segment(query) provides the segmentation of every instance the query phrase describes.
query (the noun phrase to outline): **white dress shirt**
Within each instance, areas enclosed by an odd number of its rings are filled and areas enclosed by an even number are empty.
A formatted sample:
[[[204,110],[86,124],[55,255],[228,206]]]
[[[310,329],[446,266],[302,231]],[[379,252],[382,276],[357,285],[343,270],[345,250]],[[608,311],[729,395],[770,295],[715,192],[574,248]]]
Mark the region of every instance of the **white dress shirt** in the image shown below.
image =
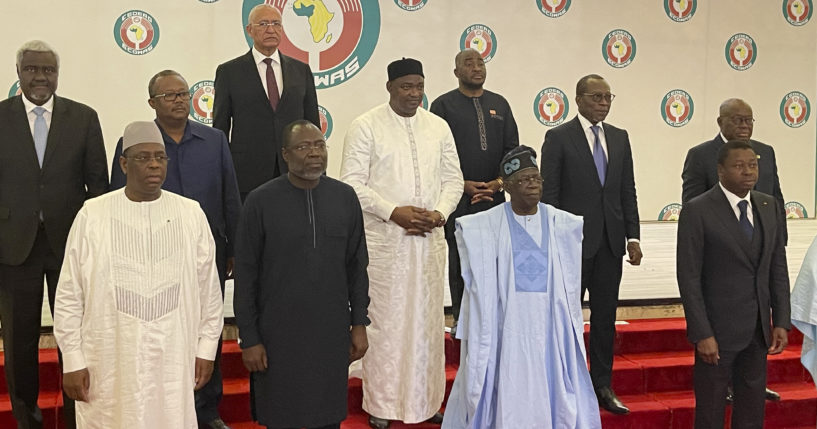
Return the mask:
[[[592,155],[594,151],[595,141],[595,136],[591,127],[594,125],[598,125],[599,129],[599,140],[605,155],[605,159],[609,159],[608,152],[604,130],[603,126],[601,121],[596,124],[592,124],[589,120],[584,118],[581,114],[577,115],[577,116],[581,124],[587,140]]]
[[[282,70],[279,52],[277,49],[272,55],[268,57],[263,54],[253,47],[252,52],[262,84],[264,88],[265,94],[270,94],[267,85],[266,74],[267,66],[263,59],[269,58],[273,59],[271,65],[274,72],[280,98],[283,87]]]
[[[750,223],[754,226],[753,220],[753,216],[752,205],[750,197],[750,192],[747,192],[746,196],[742,198],[727,190],[719,181],[719,185],[726,196],[733,211],[736,217],[736,219],[740,220],[740,210],[738,206],[739,202],[744,200],[748,202],[747,211],[747,217]]]
[[[37,106],[26,98],[23,94],[22,99],[30,127],[33,139],[34,131],[34,126],[37,116],[34,112],[34,110]],[[54,100],[53,95],[48,101],[41,106],[45,109],[43,116],[46,122],[46,126],[50,131],[50,127],[53,110]]]

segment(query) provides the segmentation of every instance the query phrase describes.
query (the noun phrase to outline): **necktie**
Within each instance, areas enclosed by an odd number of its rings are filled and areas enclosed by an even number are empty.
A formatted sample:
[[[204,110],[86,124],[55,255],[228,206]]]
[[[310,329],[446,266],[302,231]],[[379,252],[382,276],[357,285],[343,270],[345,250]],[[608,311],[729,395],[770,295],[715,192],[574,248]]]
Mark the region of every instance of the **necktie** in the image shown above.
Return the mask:
[[[271,64],[273,60],[270,58],[266,58],[262,61],[267,64],[266,73],[266,79],[269,102],[274,112],[277,108],[280,97],[277,82],[275,76],[274,71]]]
[[[607,162],[604,153],[599,136],[599,132],[600,128],[598,125],[592,125],[591,129],[595,137],[593,153],[593,157],[597,172],[602,186],[605,184],[606,172],[606,166]]]
[[[36,116],[34,124],[33,137],[37,156],[40,167],[42,167],[45,149],[46,149],[46,145],[48,133],[48,128],[44,117],[45,109],[40,106],[36,106],[33,110]]]
[[[751,240],[753,236],[753,226],[750,222],[747,215],[748,202],[746,200],[742,200],[737,204],[740,211],[739,222],[741,228],[744,233],[749,240]]]

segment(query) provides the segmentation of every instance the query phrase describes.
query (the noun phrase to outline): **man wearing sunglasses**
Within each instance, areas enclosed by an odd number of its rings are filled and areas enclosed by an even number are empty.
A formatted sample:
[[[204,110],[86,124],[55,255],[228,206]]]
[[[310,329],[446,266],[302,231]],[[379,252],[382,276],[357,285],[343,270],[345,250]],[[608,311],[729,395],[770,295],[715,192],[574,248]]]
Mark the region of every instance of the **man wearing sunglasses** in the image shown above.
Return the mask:
[[[193,121],[188,118],[190,110],[190,92],[187,82],[177,71],[165,70],[153,76],[148,85],[149,98],[148,103],[155,112],[155,122],[160,130],[168,160],[166,178],[161,188],[197,201],[205,212],[216,247],[216,263],[223,297],[225,280],[233,274],[235,236],[241,209],[241,203],[233,164],[226,137],[220,130]],[[212,378],[203,388],[196,392],[196,410],[201,427],[217,429],[223,429],[227,427],[219,416],[218,408],[223,392],[220,365],[220,341]],[[123,141],[120,137],[116,147],[111,170],[111,189],[118,189],[125,186],[127,178],[119,164]]]
[[[609,113],[615,95],[611,93],[610,86],[601,76],[591,74],[580,79],[577,84],[575,98],[579,111],[577,118],[547,131],[543,145],[541,171],[544,179],[542,201],[584,218],[582,250],[582,288],[580,298],[588,289],[591,314],[589,349],[590,372],[600,407],[617,414],[626,414],[630,411],[617,397],[611,387],[616,313],[622,269],[622,258],[627,252],[630,265],[639,265],[642,257],[639,240],[640,232],[631,147],[627,131],[603,122]]]

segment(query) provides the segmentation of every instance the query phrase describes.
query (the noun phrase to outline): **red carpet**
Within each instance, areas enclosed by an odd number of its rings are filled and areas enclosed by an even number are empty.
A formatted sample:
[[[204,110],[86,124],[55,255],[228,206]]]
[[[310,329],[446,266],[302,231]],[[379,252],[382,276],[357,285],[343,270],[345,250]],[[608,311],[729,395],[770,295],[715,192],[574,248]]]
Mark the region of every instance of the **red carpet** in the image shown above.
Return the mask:
[[[602,420],[604,429],[687,429],[692,427],[694,402],[691,386],[693,356],[691,346],[686,342],[683,319],[638,320],[617,327],[616,354],[614,365],[613,387],[631,409],[629,416],[618,416],[602,411]],[[797,429],[814,428],[817,420],[817,391],[813,382],[799,361],[802,334],[792,330],[788,349],[783,354],[770,357],[768,365],[768,379],[770,387],[780,393],[783,398],[781,402],[767,402],[765,428],[770,429]],[[240,350],[235,342],[226,342],[223,351],[224,399],[221,405],[222,417],[235,429],[254,429],[262,427],[252,424],[249,412],[247,374],[241,363]],[[43,409],[46,428],[63,427],[58,418],[62,398],[58,394],[58,377],[56,350],[41,350],[41,383],[40,405]],[[360,379],[351,379],[349,383],[349,418],[342,424],[343,429],[368,429],[365,413],[361,409],[362,392]],[[15,427],[7,395],[4,375],[0,371],[0,429]],[[460,348],[448,337],[446,343],[447,369],[446,373],[449,389],[456,373]],[[430,424],[406,425],[394,423],[391,428],[433,429],[440,426]]]

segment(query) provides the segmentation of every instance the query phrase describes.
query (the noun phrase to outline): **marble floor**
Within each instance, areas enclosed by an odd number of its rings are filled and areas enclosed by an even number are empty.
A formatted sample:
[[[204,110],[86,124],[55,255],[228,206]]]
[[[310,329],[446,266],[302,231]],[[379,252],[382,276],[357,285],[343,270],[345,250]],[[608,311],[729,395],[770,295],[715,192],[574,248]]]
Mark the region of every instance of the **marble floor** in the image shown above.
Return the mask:
[[[641,266],[635,267],[625,263],[620,293],[620,300],[662,299],[679,297],[676,281],[675,250],[677,223],[652,221],[641,223],[641,245],[644,256]],[[788,265],[791,281],[793,285],[806,251],[817,233],[817,220],[813,219],[788,219],[789,239],[787,250]],[[234,317],[232,302],[233,294],[232,281],[227,281],[225,297],[225,317]],[[42,320],[43,326],[50,326],[52,322],[47,301],[43,305]],[[449,291],[445,289],[445,305],[450,305]]]

